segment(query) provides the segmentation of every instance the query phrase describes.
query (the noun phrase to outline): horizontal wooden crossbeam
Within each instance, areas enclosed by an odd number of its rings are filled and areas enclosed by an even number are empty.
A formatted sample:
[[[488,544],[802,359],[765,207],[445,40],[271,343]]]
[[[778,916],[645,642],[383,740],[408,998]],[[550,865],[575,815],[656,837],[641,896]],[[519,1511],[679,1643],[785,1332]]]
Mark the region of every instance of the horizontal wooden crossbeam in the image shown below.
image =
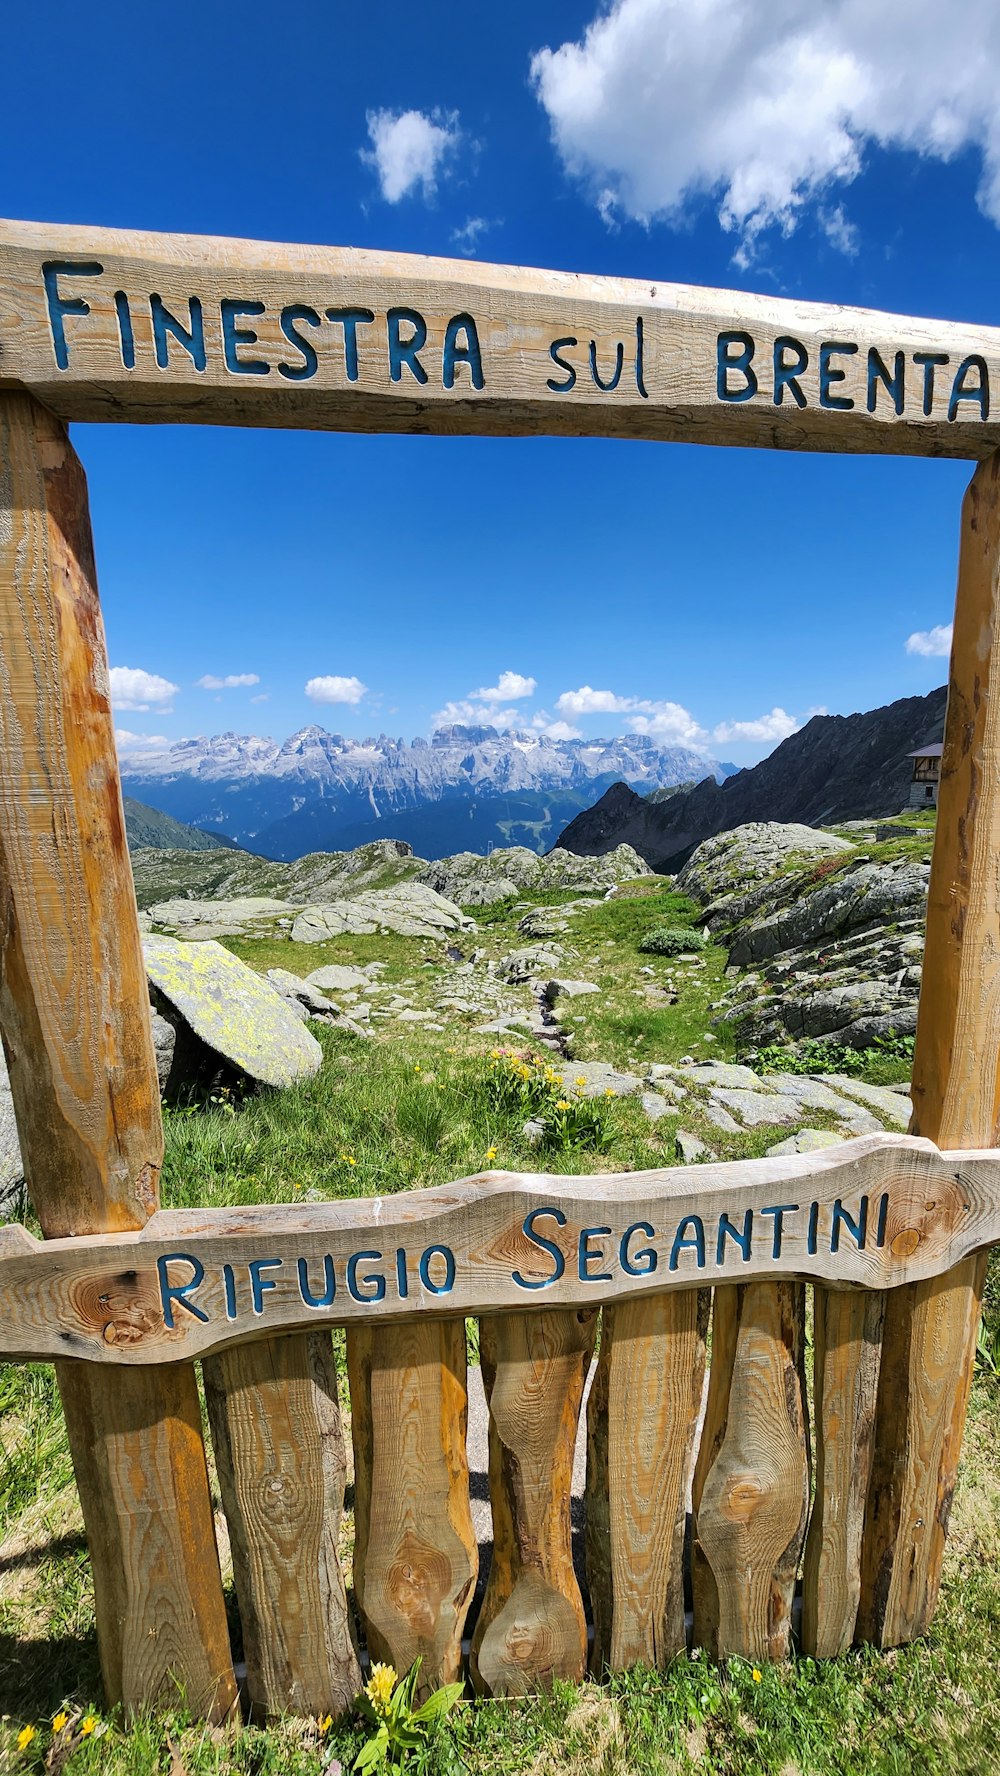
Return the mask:
[[[599,435],[813,450],[985,457],[1000,444],[1000,329],[650,281],[633,281],[352,249],[300,246],[8,221],[0,223],[0,387],[26,387],[66,421],[191,422],[345,430],[510,435]]]
[[[140,1233],[36,1241],[19,1225],[0,1230],[0,1355],[24,1359],[69,1356],[107,1363],[151,1364],[201,1356],[251,1338],[326,1324],[401,1320],[416,1315],[465,1315],[534,1308],[597,1306],[691,1285],[801,1278],[837,1287],[890,1288],[942,1274],[966,1256],[1000,1239],[1000,1151],[942,1153],[927,1139],[876,1134],[815,1154],[578,1179],[490,1172],[445,1188],[314,1205],[156,1212]]]

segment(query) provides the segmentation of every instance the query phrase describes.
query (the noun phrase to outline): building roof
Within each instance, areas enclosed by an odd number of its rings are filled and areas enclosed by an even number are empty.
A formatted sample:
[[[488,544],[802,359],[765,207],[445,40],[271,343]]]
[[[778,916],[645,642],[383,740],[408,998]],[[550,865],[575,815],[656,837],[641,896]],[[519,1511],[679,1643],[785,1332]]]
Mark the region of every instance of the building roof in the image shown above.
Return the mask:
[[[943,751],[943,742],[924,744],[906,756],[913,758],[941,758]]]

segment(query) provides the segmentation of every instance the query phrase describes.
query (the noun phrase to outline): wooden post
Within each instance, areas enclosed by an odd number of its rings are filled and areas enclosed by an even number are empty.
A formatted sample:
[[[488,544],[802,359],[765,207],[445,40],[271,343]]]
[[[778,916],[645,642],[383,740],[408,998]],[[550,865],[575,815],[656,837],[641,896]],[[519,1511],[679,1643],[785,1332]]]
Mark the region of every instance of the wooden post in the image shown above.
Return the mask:
[[[1000,453],[978,467],[964,500],[950,681],[913,1076],[912,1131],[929,1137],[943,1149],[993,1147],[1000,1134],[1000,604]],[[927,1629],[935,1606],[971,1383],[986,1253],[965,1260],[944,1276],[891,1290],[888,1296],[873,1466],[865,1531],[859,1637],[886,1647],[907,1641]]]
[[[223,1499],[230,1534],[251,1705],[256,1716],[343,1714],[357,1695],[360,1681],[338,1551],[344,1497],[345,1457],[335,1368],[329,1331],[247,1342],[204,1362],[205,1389]]]
[[[125,834],[108,692],[108,669],[97,591],[84,475],[62,426],[25,394],[1,394],[0,413],[0,1018],[28,1187],[46,1236],[139,1229],[157,1206],[162,1134],[145,976]],[[193,1366],[116,1371],[62,1359],[57,1368],[92,1561],[101,1660],[107,1700],[134,1709],[169,1700],[219,1720],[230,1710],[235,1694]]]

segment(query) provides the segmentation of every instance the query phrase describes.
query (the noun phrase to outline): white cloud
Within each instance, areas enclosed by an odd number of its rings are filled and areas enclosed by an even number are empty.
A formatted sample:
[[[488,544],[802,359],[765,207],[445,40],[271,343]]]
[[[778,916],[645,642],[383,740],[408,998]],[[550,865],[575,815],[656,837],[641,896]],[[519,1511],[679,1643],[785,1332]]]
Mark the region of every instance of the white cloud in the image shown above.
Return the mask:
[[[198,688],[215,691],[224,689],[248,687],[258,684],[260,680],[259,675],[251,673],[231,674],[221,677],[210,674],[203,675],[196,683]]]
[[[358,705],[369,688],[356,676],[328,675],[313,677],[304,686],[306,696],[313,702],[324,704],[337,704]]]
[[[526,699],[534,695],[538,684],[535,678],[526,676],[510,671],[502,671],[499,676],[497,684],[491,687],[483,687],[469,693],[470,698],[492,704],[510,700],[514,701]]]
[[[798,718],[789,714],[780,707],[776,706],[769,712],[756,719],[728,721],[718,724],[713,731],[713,737],[718,743],[749,742],[777,743],[798,732],[802,724]]]
[[[918,631],[910,634],[905,643],[906,653],[926,657],[949,657],[951,649],[953,624],[935,626],[927,631]]]
[[[361,161],[375,169],[383,198],[393,204],[420,188],[425,201],[434,196],[438,176],[461,140],[457,112],[435,111],[429,115],[418,110],[395,112],[388,109],[367,112],[366,119],[371,148],[360,150]]]
[[[533,81],[567,173],[583,182],[606,221],[620,214],[642,222],[675,218],[699,197],[717,202],[720,223],[741,237],[737,258],[747,263],[760,230],[776,225],[790,233],[806,205],[856,178],[869,145],[906,149],[944,161],[969,148],[981,155],[979,207],[1000,226],[1000,6],[990,0],[912,0],[662,0],[614,0],[599,11],[580,40],[541,50],[530,62]],[[841,207],[828,207],[820,222],[835,245],[853,251],[854,233]]]
[[[109,673],[111,699],[117,709],[142,713],[155,706],[160,713],[169,713],[167,706],[180,687],[161,676],[138,668],[112,667]]]
[[[556,706],[563,717],[579,717],[592,714],[625,714],[630,717],[629,731],[679,743],[697,746],[705,744],[707,735],[688,710],[676,702],[665,700],[642,699],[584,685],[575,691],[566,691],[558,697]]]
[[[270,693],[261,693],[251,698],[250,700],[252,704],[261,704],[270,700]]]
[[[512,707],[506,708],[486,705],[467,699],[449,700],[431,719],[431,731],[450,725],[488,725],[503,730],[523,725],[524,713]]]
[[[452,230],[450,239],[462,256],[473,257],[478,246],[480,236],[491,229],[494,224],[484,217],[470,216],[463,225]]]
[[[159,735],[144,735],[125,729],[117,728],[114,733],[119,753],[129,753],[151,748],[160,749],[168,747],[171,743],[167,736]]]
[[[532,729],[554,740],[570,740],[582,738],[582,730],[563,720],[552,720],[546,711],[540,711],[532,718],[531,725]]]

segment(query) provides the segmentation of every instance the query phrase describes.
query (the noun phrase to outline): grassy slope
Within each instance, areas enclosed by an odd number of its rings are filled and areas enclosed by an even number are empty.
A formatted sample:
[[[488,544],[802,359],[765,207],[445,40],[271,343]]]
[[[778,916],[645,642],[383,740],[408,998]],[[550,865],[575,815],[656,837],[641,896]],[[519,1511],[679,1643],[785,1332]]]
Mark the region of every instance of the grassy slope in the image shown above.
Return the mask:
[[[471,1776],[584,1776],[696,1770],[746,1776],[944,1775],[990,1769],[1000,1728],[1000,1695],[992,1647],[1000,1627],[1000,1479],[994,1453],[1000,1433],[1000,1384],[984,1375],[976,1383],[938,1618],[926,1642],[883,1656],[860,1651],[821,1667],[804,1658],[755,1678],[744,1663],[718,1671],[701,1661],[681,1661],[662,1677],[638,1672],[517,1707],[483,1702],[461,1711],[454,1733]],[[491,1038],[471,1033],[471,1017],[438,1034],[403,1025],[365,1045],[317,1026],[326,1061],[317,1078],[286,1093],[168,1115],[164,1203],[276,1202],[392,1191],[456,1178],[489,1163],[537,1167],[520,1137],[520,1116],[495,1110],[488,1084]],[[41,1767],[50,1716],[64,1700],[82,1706],[100,1701],[90,1578],[52,1371],[38,1366],[0,1370],[0,1710],[0,1768]],[[638,955],[636,941],[653,923],[693,920],[693,907],[645,882],[633,897],[597,904],[571,921],[565,970],[602,982],[601,999],[573,1001],[575,1055],[619,1062],[712,1053],[724,1046],[703,1041],[705,1010],[723,963],[722,952],[703,951],[703,970]],[[348,1768],[361,1741],[354,1729],[332,1728],[325,1737],[298,1723],[209,1735],[177,1717],[82,1741],[64,1768],[120,1776],[236,1771],[254,1776],[316,1774],[332,1753]],[[438,946],[395,938],[345,937],[314,948],[260,940],[233,941],[232,947],[262,968],[280,963],[302,973],[326,960],[387,962],[382,979],[429,1000],[446,969]],[[545,1159],[551,1170],[633,1169],[670,1159],[675,1118],[651,1127],[634,1101],[620,1099],[605,1108],[613,1140],[606,1155],[570,1152]],[[517,945],[516,914],[504,907],[482,915],[478,944],[497,955]],[[679,1004],[652,1013],[637,995],[646,965],[678,981]],[[776,1134],[767,1130],[712,1140],[724,1154],[760,1151]],[[24,1722],[41,1723],[37,1740],[21,1755],[13,1741]],[[684,1126],[710,1132],[687,1103]],[[428,1769],[448,1776],[443,1748]]]

